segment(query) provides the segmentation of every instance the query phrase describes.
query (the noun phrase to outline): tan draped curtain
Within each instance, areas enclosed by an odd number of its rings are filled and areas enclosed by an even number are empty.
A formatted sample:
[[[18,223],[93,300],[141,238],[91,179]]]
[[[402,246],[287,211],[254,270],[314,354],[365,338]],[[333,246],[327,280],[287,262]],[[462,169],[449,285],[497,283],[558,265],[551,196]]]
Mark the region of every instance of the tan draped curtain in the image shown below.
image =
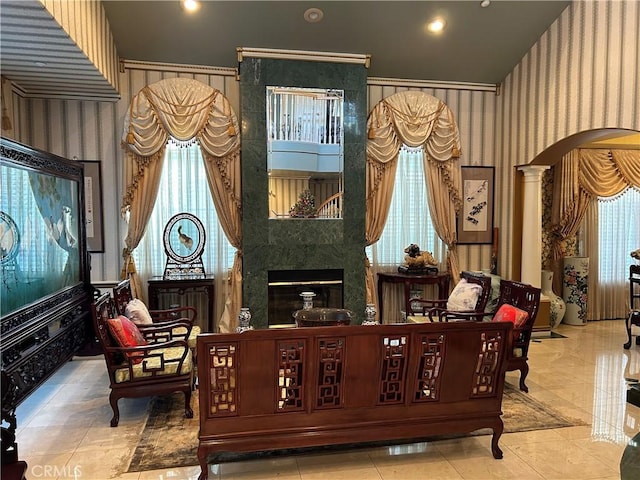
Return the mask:
[[[196,80],[184,78],[170,78],[148,85],[133,97],[124,121],[122,143],[125,154],[125,174],[126,188],[121,209],[123,216],[128,217],[128,228],[123,255],[124,264],[122,278],[130,277],[135,296],[139,296],[142,290],[132,255],[144,233],[155,203],[162,167],[165,146],[171,137],[179,141],[187,142],[195,140],[199,145],[204,159],[208,182],[221,226],[229,241],[237,250],[230,278],[230,291],[219,326],[220,331],[230,331],[235,328],[241,304],[242,286],[241,246],[240,141],[238,121],[228,100],[221,92]]]
[[[562,259],[564,255],[564,242],[576,234],[586,214],[590,211],[591,224],[597,229],[597,216],[593,207],[598,197],[614,197],[629,188],[640,188],[640,150],[611,149],[575,149],[565,155],[555,167],[552,212],[553,256],[554,283],[558,289],[562,276]],[[594,291],[597,286],[597,263],[590,262],[589,290]],[[588,308],[588,318],[594,318],[598,309],[597,302],[590,302]],[[588,246],[595,255],[597,242],[594,235],[588,235]]]
[[[397,93],[380,101],[370,112],[367,122],[368,137],[366,153],[366,246],[378,242],[386,223],[393,192],[399,152],[403,144],[413,147],[423,146],[424,152],[424,164],[429,206],[435,229],[440,238],[446,243],[449,251],[449,265],[455,281],[459,278],[459,265],[456,248],[456,214],[461,208],[461,180],[459,163],[460,149],[458,129],[450,109],[439,99],[420,91],[407,91]],[[367,303],[375,303],[375,282],[368,258],[366,264],[366,283]]]
[[[560,259],[564,256],[563,247],[563,242],[577,233],[578,229],[591,200],[591,196],[581,189],[579,183],[579,171],[580,155],[579,150],[573,150],[565,155],[555,167],[553,189],[552,217],[553,253],[554,260]],[[553,279],[558,279],[560,274],[556,272]]]

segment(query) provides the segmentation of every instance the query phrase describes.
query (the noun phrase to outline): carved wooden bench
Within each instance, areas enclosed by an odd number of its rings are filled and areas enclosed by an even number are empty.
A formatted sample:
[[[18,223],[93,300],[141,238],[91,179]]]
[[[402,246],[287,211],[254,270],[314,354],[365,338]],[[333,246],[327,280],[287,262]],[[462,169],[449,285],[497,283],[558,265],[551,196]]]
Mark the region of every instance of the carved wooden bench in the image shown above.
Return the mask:
[[[435,435],[468,433],[483,428],[492,428],[491,450],[494,458],[503,458],[498,442],[503,430],[501,411],[507,354],[512,348],[512,324],[507,322],[456,322],[448,323],[318,327],[254,330],[241,333],[199,335],[197,342],[198,353],[200,424],[198,456],[201,467],[200,479],[207,479],[209,463],[218,463],[230,454],[385,441],[409,441]]]

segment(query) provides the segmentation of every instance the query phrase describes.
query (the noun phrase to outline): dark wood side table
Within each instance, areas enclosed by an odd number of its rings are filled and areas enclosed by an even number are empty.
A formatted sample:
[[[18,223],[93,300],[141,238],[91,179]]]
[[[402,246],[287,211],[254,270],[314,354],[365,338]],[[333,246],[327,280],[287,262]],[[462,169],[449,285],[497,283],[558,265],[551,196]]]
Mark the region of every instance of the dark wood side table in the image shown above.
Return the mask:
[[[215,324],[214,311],[215,307],[214,286],[214,275],[206,275],[201,278],[193,277],[175,278],[155,277],[151,277],[148,281],[149,309],[160,309],[159,296],[165,294],[176,293],[180,295],[187,293],[202,293],[207,296],[208,304],[208,313],[207,323],[209,332],[215,332]]]
[[[386,283],[404,283],[405,312],[409,312],[409,303],[411,288],[412,285],[438,285],[438,299],[444,299],[448,298],[449,292],[450,275],[447,273],[427,274],[419,275],[398,273],[394,272],[388,273],[379,272],[378,274],[378,290],[379,312],[380,323],[383,323],[383,285]]]

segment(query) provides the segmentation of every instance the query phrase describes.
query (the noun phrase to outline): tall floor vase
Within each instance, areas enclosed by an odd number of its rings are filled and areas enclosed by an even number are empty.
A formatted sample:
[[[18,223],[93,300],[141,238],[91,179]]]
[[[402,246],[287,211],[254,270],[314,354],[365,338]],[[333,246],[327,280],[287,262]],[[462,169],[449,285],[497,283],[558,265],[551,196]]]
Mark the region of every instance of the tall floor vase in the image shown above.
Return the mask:
[[[564,300],[553,292],[552,288],[554,272],[549,270],[542,270],[541,275],[541,293],[550,299],[550,327],[552,330],[558,327],[564,318],[566,311],[566,306]]]
[[[563,296],[566,306],[566,313],[563,320],[565,324],[574,325],[586,325],[587,321],[587,293],[589,262],[589,257],[567,257],[564,259],[563,278]]]

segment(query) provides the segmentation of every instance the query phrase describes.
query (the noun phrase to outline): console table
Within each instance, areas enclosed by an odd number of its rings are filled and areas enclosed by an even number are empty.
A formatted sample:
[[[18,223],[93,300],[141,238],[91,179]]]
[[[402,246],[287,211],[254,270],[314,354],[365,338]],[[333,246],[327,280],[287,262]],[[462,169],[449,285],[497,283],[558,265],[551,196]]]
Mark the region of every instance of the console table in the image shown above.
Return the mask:
[[[450,275],[448,273],[426,274],[419,275],[399,273],[394,272],[386,273],[381,272],[376,275],[378,275],[378,290],[379,312],[380,323],[383,323],[383,287],[384,283],[404,283],[405,312],[410,311],[409,302],[411,289],[411,285],[438,285],[438,299],[448,298],[449,292]]]
[[[209,332],[215,332],[215,324],[214,311],[215,307],[214,286],[214,275],[206,275],[200,278],[194,277],[175,278],[151,277],[148,281],[148,285],[149,305],[150,309],[161,309],[159,301],[160,294],[174,294],[183,295],[187,293],[203,293],[207,298],[208,303],[207,314],[207,323]]]

